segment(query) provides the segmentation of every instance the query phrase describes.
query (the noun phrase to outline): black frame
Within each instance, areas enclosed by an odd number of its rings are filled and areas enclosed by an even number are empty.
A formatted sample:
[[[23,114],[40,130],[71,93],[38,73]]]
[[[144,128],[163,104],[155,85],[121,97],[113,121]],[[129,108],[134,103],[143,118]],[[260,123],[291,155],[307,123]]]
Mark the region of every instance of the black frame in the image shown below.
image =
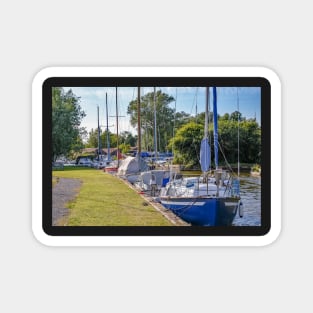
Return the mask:
[[[42,147],[42,156],[43,160],[42,175],[42,192],[43,196],[42,201],[42,226],[45,233],[52,236],[261,236],[265,235],[270,231],[271,225],[271,86],[268,80],[262,77],[52,77],[45,80],[42,86],[42,104],[43,108],[42,125],[42,132],[43,136]],[[262,170],[261,197],[261,226],[215,226],[211,227],[199,226],[86,226],[52,226],[52,174],[51,153],[52,131],[51,133],[52,91],[52,87],[143,87],[160,86],[164,87],[168,86],[173,87],[203,87],[207,86],[226,87],[261,87],[261,146],[262,158],[261,162]]]

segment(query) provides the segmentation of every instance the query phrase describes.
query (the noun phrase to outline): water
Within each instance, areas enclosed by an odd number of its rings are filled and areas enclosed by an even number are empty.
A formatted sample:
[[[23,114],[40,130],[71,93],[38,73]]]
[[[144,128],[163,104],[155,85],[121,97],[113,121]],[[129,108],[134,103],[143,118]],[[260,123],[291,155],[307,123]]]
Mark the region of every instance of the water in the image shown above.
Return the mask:
[[[241,174],[240,183],[241,196],[241,200],[243,204],[243,216],[241,219],[238,214],[238,212],[233,222],[233,226],[261,226],[261,177],[255,177],[248,174]]]
[[[250,173],[244,173],[240,172],[240,181],[241,201],[243,204],[243,216],[244,217],[240,218],[238,212],[237,213],[233,222],[232,226],[261,226],[261,176],[251,176]],[[200,172],[189,172],[185,171],[183,175],[186,176],[191,176],[200,175]]]

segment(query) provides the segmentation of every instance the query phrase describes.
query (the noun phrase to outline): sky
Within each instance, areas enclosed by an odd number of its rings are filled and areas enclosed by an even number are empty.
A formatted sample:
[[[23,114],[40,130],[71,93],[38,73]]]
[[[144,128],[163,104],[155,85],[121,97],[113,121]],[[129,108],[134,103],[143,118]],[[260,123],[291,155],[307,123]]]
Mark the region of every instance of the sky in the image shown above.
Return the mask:
[[[97,129],[97,106],[99,106],[100,120],[101,129],[105,130],[107,126],[106,99],[107,92],[108,114],[108,125],[111,132],[116,133],[116,87],[64,87],[65,92],[72,88],[73,93],[80,98],[80,105],[86,115],[82,122],[81,126],[86,128],[88,132],[92,129]],[[260,125],[261,117],[261,87],[217,87],[217,102],[218,114],[222,115],[236,111],[238,106],[237,101],[237,91],[238,89],[239,110],[245,118],[255,118]],[[172,96],[177,100],[168,105],[178,112],[184,111],[189,114],[194,115],[205,111],[205,87],[155,87]],[[135,100],[137,96],[137,87],[119,87],[117,92],[118,104],[118,110],[119,120],[118,118],[119,133],[126,131],[132,132],[134,135],[138,132],[130,125],[127,110],[130,101]],[[141,95],[148,93],[153,91],[153,87],[141,87]],[[213,96],[211,90],[209,95]],[[212,98],[210,103],[212,104]]]

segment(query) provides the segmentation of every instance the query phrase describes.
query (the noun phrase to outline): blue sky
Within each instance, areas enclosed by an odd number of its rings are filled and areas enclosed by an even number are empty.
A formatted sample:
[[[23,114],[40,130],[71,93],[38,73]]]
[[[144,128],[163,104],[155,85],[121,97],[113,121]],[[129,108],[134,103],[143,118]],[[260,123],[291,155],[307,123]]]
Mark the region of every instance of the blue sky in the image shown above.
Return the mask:
[[[107,92],[108,100],[108,110],[110,131],[116,133],[116,118],[115,87],[64,87],[65,91],[71,89],[76,96],[81,97],[80,105],[87,115],[82,122],[81,126],[86,127],[88,131],[97,127],[97,107],[99,104],[100,120],[103,131],[106,127],[106,114],[105,95]],[[205,105],[205,87],[157,87],[157,90],[161,89],[164,92],[173,96],[176,100],[176,112],[184,111],[189,114],[194,115],[204,111]],[[239,111],[247,118],[256,118],[259,123],[261,119],[261,89],[258,87],[238,87]],[[137,87],[118,87],[118,107],[119,115],[124,117],[119,117],[119,132],[125,131],[129,131],[136,135],[136,130],[131,127],[129,122],[129,118],[127,114],[127,107],[130,101],[136,99],[137,95]],[[237,87],[217,87],[217,98],[218,114],[222,115],[226,113],[231,113],[237,110]],[[141,87],[141,95],[148,93],[153,91],[153,87]],[[175,107],[175,101],[169,105],[174,109]]]

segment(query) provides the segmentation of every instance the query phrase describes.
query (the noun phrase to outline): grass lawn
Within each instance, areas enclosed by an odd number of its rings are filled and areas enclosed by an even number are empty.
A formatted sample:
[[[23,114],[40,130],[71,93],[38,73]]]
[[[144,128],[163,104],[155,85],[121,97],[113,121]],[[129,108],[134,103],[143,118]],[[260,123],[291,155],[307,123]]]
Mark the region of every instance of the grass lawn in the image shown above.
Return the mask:
[[[72,201],[67,205],[70,210],[67,226],[173,226],[173,224],[157,211],[133,190],[117,178],[100,170],[83,168],[75,169],[66,169],[63,171],[52,171],[53,181],[58,177],[71,178],[76,178],[82,181],[82,186],[75,200]]]

